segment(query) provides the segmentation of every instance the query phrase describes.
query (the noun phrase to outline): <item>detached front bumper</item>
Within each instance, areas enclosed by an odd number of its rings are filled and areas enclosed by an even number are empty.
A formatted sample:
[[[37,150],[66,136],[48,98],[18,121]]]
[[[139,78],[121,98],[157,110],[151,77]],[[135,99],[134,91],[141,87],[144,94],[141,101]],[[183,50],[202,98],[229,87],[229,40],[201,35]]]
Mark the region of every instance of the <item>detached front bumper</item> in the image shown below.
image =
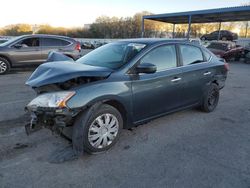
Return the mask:
[[[31,114],[31,118],[30,122],[25,125],[25,130],[28,135],[39,130],[44,127],[49,129],[53,131],[59,130],[72,125],[74,117],[80,112],[77,110],[73,110],[66,108],[61,108],[63,109],[58,108],[44,107],[38,107],[34,108],[26,107],[25,110],[29,112]]]

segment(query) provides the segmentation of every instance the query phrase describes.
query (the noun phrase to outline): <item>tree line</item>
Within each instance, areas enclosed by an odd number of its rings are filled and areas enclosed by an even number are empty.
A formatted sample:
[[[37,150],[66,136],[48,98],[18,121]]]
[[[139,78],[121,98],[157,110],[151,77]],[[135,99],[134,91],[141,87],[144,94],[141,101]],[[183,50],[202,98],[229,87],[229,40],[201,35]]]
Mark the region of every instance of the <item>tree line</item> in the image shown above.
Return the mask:
[[[17,36],[27,34],[47,34],[62,35],[71,37],[76,38],[137,38],[141,36],[141,20],[143,15],[148,15],[152,13],[145,11],[144,12],[138,13],[131,17],[114,17],[102,16],[97,18],[95,22],[91,24],[88,28],[83,27],[73,28],[55,27],[48,25],[37,25],[21,24],[9,25],[0,29],[0,35],[7,36]],[[160,22],[155,21],[145,20],[145,37],[172,37],[173,25],[171,24]],[[191,30],[191,37],[199,37],[203,34],[218,30],[218,23],[213,23],[211,24],[193,24]],[[234,30],[239,32],[240,36],[245,36],[246,30],[247,22],[233,22],[229,23],[223,23],[222,29],[235,31]],[[175,32],[176,30],[175,37],[185,37],[187,29],[187,24],[182,24],[180,25],[176,25]],[[250,25],[247,32],[250,37]]]

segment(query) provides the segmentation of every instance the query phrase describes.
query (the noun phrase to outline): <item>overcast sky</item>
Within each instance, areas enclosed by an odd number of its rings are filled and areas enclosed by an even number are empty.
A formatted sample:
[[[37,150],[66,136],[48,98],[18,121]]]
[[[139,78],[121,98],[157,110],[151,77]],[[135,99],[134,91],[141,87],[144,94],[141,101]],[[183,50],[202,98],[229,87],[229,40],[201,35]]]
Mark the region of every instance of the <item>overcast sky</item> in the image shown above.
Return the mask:
[[[102,15],[124,17],[129,16],[133,16],[136,12],[147,11],[154,13],[165,13],[185,11],[194,10],[216,8],[238,6],[250,2],[250,0],[171,0],[173,1],[167,0],[1,0],[1,10],[0,27],[11,24],[21,23],[36,24],[49,24],[53,26],[75,27],[94,22],[97,17]]]

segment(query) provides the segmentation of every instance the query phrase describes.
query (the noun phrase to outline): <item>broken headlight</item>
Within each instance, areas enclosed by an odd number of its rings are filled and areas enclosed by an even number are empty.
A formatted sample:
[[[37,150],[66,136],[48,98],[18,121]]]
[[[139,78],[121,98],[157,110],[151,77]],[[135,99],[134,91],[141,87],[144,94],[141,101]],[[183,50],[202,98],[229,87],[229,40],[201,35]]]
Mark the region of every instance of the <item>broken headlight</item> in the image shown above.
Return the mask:
[[[42,94],[37,97],[30,102],[27,106],[28,107],[56,107],[60,108],[67,107],[66,102],[76,93],[73,91],[61,91],[63,92],[58,92],[48,93]]]

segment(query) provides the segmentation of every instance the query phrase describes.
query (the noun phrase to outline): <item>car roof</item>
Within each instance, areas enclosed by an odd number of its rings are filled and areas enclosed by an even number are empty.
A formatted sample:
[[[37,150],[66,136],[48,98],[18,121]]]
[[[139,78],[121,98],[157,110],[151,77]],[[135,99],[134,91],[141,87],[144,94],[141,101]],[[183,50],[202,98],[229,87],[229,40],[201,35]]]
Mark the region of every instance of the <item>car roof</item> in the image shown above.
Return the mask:
[[[73,40],[74,39],[66,36],[56,35],[41,34],[33,34],[31,35],[23,35],[23,37],[45,37],[58,38],[62,38],[69,39]]]
[[[119,40],[119,42],[126,42],[137,43],[141,43],[149,45],[158,43],[167,42],[171,43],[174,42],[188,42],[192,44],[188,39],[174,39],[158,38],[135,38],[133,39],[127,39]]]

